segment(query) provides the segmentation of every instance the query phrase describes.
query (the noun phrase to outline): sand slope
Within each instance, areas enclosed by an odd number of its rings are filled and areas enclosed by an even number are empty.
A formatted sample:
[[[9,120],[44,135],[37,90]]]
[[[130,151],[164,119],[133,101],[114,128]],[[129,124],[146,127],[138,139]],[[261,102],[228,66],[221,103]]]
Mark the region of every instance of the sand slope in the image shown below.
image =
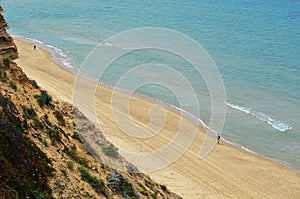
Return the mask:
[[[158,135],[145,139],[140,139],[134,138],[124,133],[115,122],[111,108],[111,102],[112,90],[98,85],[96,94],[95,103],[96,112],[102,130],[109,140],[121,149],[128,151],[144,152],[155,151],[162,148],[174,138],[181,122],[183,128],[187,133],[196,128],[198,132],[189,148],[179,159],[169,166],[153,172],[149,173],[154,180],[169,187],[174,192],[188,199],[193,198],[300,198],[300,175],[280,164],[264,159],[241,150],[225,143],[216,146],[206,159],[199,159],[198,154],[199,148],[204,136],[203,130],[186,118],[182,118],[179,114],[169,110],[163,109],[166,114],[166,122],[163,128]],[[33,45],[22,41],[16,40],[17,47],[20,53],[20,58],[16,61],[19,65],[29,77],[36,80],[41,87],[58,98],[72,103],[73,88],[76,77],[68,71],[63,69],[52,61],[49,53],[40,49],[33,51]],[[147,124],[151,121],[148,112],[152,103],[133,97],[130,101],[130,114],[137,124]],[[78,96],[82,98],[79,108],[85,113],[89,113],[89,106],[84,99],[84,96]],[[126,111],[121,103],[116,102],[114,109],[121,115],[126,115]],[[125,117],[121,117],[120,122],[126,124],[128,122]],[[91,82],[83,81],[86,86],[91,86]],[[120,93],[119,98],[126,97],[126,94]],[[174,146],[170,152],[180,150]],[[161,157],[162,162],[168,157]],[[158,126],[160,121],[156,121]],[[132,131],[137,130],[132,127]],[[159,158],[154,161],[160,161]],[[146,129],[143,133],[147,133]]]

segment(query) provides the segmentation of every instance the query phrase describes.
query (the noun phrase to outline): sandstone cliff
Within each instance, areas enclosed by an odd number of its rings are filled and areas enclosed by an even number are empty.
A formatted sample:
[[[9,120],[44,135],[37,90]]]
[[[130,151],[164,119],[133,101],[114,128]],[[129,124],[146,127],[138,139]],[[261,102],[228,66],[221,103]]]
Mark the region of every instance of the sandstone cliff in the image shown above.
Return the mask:
[[[18,56],[17,48],[11,36],[7,33],[8,25],[5,20],[2,14],[0,14],[0,60],[2,60],[4,58],[16,59]],[[0,12],[4,10],[2,8],[0,5]]]

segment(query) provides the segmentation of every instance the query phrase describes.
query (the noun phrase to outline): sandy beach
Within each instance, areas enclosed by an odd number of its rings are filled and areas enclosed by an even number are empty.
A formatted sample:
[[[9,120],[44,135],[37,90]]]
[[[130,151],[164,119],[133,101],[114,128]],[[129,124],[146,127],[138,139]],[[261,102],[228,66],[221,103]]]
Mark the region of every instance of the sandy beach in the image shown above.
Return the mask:
[[[199,149],[205,135],[204,130],[187,118],[183,117],[178,113],[172,110],[162,109],[166,115],[166,121],[158,135],[143,139],[135,138],[123,132],[119,127],[114,118],[111,102],[112,94],[112,89],[101,86],[97,86],[95,97],[95,104],[96,114],[102,130],[106,137],[119,148],[127,151],[142,152],[155,151],[167,145],[174,137],[179,128],[183,128],[187,133],[195,129],[198,131],[188,149],[174,162],[168,166],[156,171],[147,173],[157,182],[165,185],[171,190],[187,199],[198,198],[300,198],[300,174],[293,171],[287,167],[278,163],[265,159],[242,150],[223,142],[219,145],[216,145],[212,152],[204,159],[200,159],[198,156]],[[39,48],[33,51],[33,44],[16,39],[15,41],[19,51],[19,58],[15,61],[23,70],[29,78],[36,80],[38,84],[41,88],[46,90],[56,98],[71,103],[73,102],[73,92],[76,76],[69,71],[61,67],[52,60],[50,53]],[[153,104],[145,100],[134,97],[131,97],[129,105],[129,112],[134,121],[138,124],[142,125],[146,125],[150,123],[149,110]],[[90,107],[84,96],[79,96],[80,101],[79,109],[89,117]],[[121,114],[127,114],[121,102],[116,101],[113,108]],[[94,85],[94,83],[84,80],[80,80],[88,87]],[[127,97],[126,93],[118,93],[118,98]],[[120,122],[124,124],[129,123],[125,118],[120,118]],[[132,127],[132,131],[137,130]]]

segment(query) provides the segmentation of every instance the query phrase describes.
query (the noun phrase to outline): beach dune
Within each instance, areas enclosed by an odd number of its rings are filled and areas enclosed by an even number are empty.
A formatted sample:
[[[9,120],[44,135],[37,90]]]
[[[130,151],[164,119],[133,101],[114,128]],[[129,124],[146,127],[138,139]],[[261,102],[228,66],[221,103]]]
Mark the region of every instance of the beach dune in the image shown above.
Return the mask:
[[[247,152],[223,142],[219,145],[216,145],[212,152],[204,159],[200,159],[198,155],[201,144],[206,134],[204,130],[189,119],[182,116],[177,112],[156,106],[165,115],[158,115],[154,117],[165,117],[165,122],[162,128],[157,135],[142,139],[135,137],[126,133],[119,126],[125,125],[129,122],[127,117],[120,117],[117,124],[114,117],[111,102],[113,91],[112,89],[98,85],[95,94],[95,106],[97,121],[106,137],[120,149],[120,153],[126,156],[126,152],[147,152],[156,151],[163,148],[174,139],[179,128],[183,128],[187,135],[193,137],[192,141],[187,150],[177,159],[169,165],[155,171],[147,172],[156,182],[166,185],[172,191],[188,199],[197,198],[300,198],[300,175],[283,165]],[[58,65],[52,61],[50,53],[39,48],[33,51],[33,44],[16,39],[15,41],[19,51],[19,57],[16,61],[30,79],[35,79],[40,86],[58,99],[72,103],[73,101],[73,91],[76,78],[74,74]],[[153,123],[149,114],[149,110],[153,107],[153,103],[147,101],[136,97],[131,97],[129,105],[129,113],[134,122],[140,126],[144,126]],[[121,99],[127,97],[127,94],[117,92],[119,100],[114,101],[114,111],[117,111],[120,116],[128,114]],[[90,106],[83,96],[77,96],[82,100],[78,103],[79,109],[89,117],[91,113]],[[151,134],[146,129],[142,132],[136,132],[136,128],[128,126],[132,133],[143,133],[146,135]],[[94,83],[85,80],[81,80],[87,86],[93,86]],[[181,150],[174,145],[170,149],[169,153],[172,155],[172,151]],[[162,163],[166,161],[167,157],[161,156]],[[152,124],[159,126],[160,119]],[[154,161],[160,161],[159,157]],[[154,162],[155,166],[160,162]],[[193,134],[187,133],[197,131]]]

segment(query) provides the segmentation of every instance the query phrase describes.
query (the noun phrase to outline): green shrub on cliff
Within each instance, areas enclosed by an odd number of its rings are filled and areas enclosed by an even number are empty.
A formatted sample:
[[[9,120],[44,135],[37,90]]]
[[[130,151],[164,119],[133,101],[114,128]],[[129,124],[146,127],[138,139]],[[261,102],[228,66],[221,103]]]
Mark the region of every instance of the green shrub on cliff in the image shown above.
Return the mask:
[[[118,152],[116,147],[112,145],[107,146],[101,145],[101,148],[105,155],[109,156],[110,157],[116,158],[118,156]]]
[[[4,57],[3,62],[4,67],[8,69],[9,67],[10,69],[11,59],[9,58],[5,58]]]
[[[40,88],[35,80],[29,80],[31,79],[28,80],[29,82],[34,88],[39,89]]]
[[[89,183],[97,193],[101,193],[102,194],[107,198],[109,197],[108,191],[107,191],[104,183],[102,179],[96,178],[96,177],[91,175],[88,171],[88,170],[81,166],[77,168],[80,171],[82,180],[83,180]]]
[[[65,126],[65,121],[63,116],[61,112],[62,111],[56,110],[54,113],[55,116],[58,122],[58,125],[61,126]]]
[[[81,157],[77,155],[75,144],[74,146],[70,148],[66,146],[64,147],[63,152],[64,152],[69,156],[75,161],[80,164],[86,167],[90,166],[88,164],[88,162],[85,157]]]
[[[47,105],[51,107],[53,106],[52,103],[52,97],[45,91],[41,91],[41,94],[39,95],[34,95],[34,98],[38,100],[37,101],[40,107],[43,108],[45,104],[46,105]]]
[[[108,182],[108,186],[113,192],[117,194],[121,194],[126,198],[139,198],[137,192],[129,180],[120,173],[115,171],[116,172],[111,172],[107,177]]]

